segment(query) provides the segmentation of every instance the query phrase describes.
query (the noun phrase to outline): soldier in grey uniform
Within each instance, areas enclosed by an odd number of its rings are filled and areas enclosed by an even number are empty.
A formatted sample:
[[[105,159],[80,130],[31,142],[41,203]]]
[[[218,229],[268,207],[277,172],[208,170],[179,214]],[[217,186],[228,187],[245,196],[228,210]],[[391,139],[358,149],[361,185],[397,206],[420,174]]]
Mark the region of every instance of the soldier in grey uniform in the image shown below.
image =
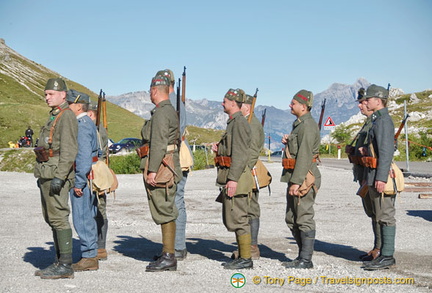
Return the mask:
[[[178,212],[174,202],[175,200],[176,186],[180,179],[181,172],[178,153],[179,123],[177,115],[169,100],[169,88],[170,82],[168,78],[164,76],[156,76],[151,80],[150,91],[151,101],[156,106],[151,112],[151,119],[146,121],[142,129],[143,144],[148,144],[149,148],[148,153],[142,158],[140,167],[144,170],[143,176],[150,209],[153,219],[156,224],[161,225],[163,249],[161,257],[151,263],[146,267],[146,271],[150,272],[165,271],[173,271],[177,269],[177,261],[175,258],[175,240],[176,226],[175,221],[178,215]],[[176,175],[173,186],[158,187],[155,179],[156,173],[159,169],[166,154],[173,154],[174,167]]]
[[[186,238],[186,226],[187,218],[186,207],[184,197],[184,193],[188,175],[190,170],[190,166],[181,166],[182,172],[182,178],[177,185],[177,189],[175,198],[175,202],[178,212],[178,216],[176,220],[175,254],[176,260],[183,260],[187,257]],[[179,139],[183,140],[189,146],[187,141],[184,136],[185,131],[186,127],[186,111],[185,106],[181,100],[178,106],[177,103],[177,98],[176,94],[174,90],[175,80],[173,72],[169,69],[157,71],[156,75],[160,75],[165,76],[170,80],[169,95],[170,102],[179,114],[180,128],[180,135]],[[179,109],[176,107],[179,106]]]
[[[68,192],[74,185],[74,180],[75,174],[73,166],[78,149],[77,135],[78,131],[78,124],[74,114],[70,109],[66,100],[67,85],[62,78],[53,78],[48,80],[45,89],[45,99],[48,106],[52,108],[49,118],[45,126],[43,126],[40,132],[38,147],[35,151],[37,154],[37,162],[35,166],[34,172],[41,194],[42,212],[45,220],[51,228],[53,233],[54,246],[56,254],[55,262],[45,269],[36,271],[35,275],[39,276],[43,279],[74,278],[74,273],[72,266],[72,230],[69,221],[70,209],[68,203],[69,196]]]
[[[246,99],[244,91],[240,89],[230,89],[226,94],[222,104],[225,113],[229,115],[226,131],[217,146],[217,155],[215,159],[216,165],[218,169],[216,184],[222,188],[223,217],[223,221],[228,231],[235,232],[239,254],[239,258],[224,264],[224,268],[233,270],[249,268],[253,268],[253,262],[251,258],[251,234],[248,216],[249,197],[252,191],[253,184],[253,180],[250,167],[248,166],[249,160],[249,150],[251,142],[251,130],[247,121],[240,111],[242,104]]]
[[[251,142],[249,152],[249,160],[248,165],[251,170],[254,168],[257,162],[261,151],[264,145],[264,133],[262,125],[252,112],[251,108],[254,97],[250,95],[246,95],[246,99],[241,108],[241,111],[243,115],[249,123],[251,130]],[[251,233],[251,256],[253,260],[260,259],[260,251],[258,245],[258,235],[260,223],[260,215],[259,194],[259,188],[253,189],[248,210],[248,215]],[[238,250],[233,252],[233,258],[238,258]],[[250,115],[254,115],[252,117],[249,122]]]
[[[295,159],[295,167],[292,169],[283,169],[282,173],[281,182],[288,182],[287,195],[286,222],[298,246],[299,250],[298,257],[294,260],[283,264],[288,268],[313,268],[312,257],[314,246],[316,228],[314,218],[314,204],[317,192],[321,184],[321,175],[317,167],[316,158],[318,156],[320,143],[320,136],[318,126],[312,117],[310,113],[313,103],[313,96],[312,92],[305,90],[301,90],[294,95],[290,105],[291,111],[297,118],[293,123],[293,128],[290,134],[283,137],[282,141],[286,146],[283,158],[286,159],[288,150],[291,157]],[[310,189],[308,193],[302,197],[298,197],[298,190],[304,181],[309,170],[315,175],[315,187]]]
[[[381,255],[377,258],[369,262],[364,262],[364,269],[369,270],[376,270],[388,268],[396,263],[394,258],[396,225],[395,214],[395,201],[396,195],[382,195],[387,181],[394,152],[394,125],[387,108],[388,91],[383,87],[374,84],[369,86],[366,92],[366,99],[365,103],[368,110],[374,112],[371,116],[372,126],[368,132],[369,138],[369,142],[367,150],[368,156],[372,156],[374,151],[377,159],[377,168],[375,169],[369,167],[365,169],[366,177],[366,181],[369,188],[369,195],[372,201],[372,207],[375,212],[376,220],[379,224],[381,229]]]
[[[358,182],[360,186],[366,184],[366,180],[364,172],[365,168],[361,160],[362,155],[360,149],[368,146],[368,132],[372,126],[371,115],[373,111],[368,110],[365,105],[366,101],[365,94],[365,89],[361,88],[358,92],[358,96],[357,99],[360,112],[367,117],[365,123],[355,137],[354,141],[355,143],[354,147],[350,146],[347,151],[350,161],[353,165],[353,169],[354,181]],[[380,253],[381,241],[381,232],[380,225],[376,220],[375,213],[372,204],[372,200],[367,192],[366,195],[362,198],[362,202],[366,215],[371,218],[374,237],[374,248],[365,254],[359,257],[364,261],[369,261],[378,257]]]
[[[107,194],[100,194],[98,202],[98,211],[96,216],[96,220],[98,233],[98,251],[97,256],[98,260],[106,260],[108,256],[106,248],[106,243],[108,227],[107,206]],[[100,147],[102,152],[100,156],[98,160],[105,161],[108,155],[108,134],[106,129],[101,125],[97,125],[97,134]],[[93,120],[91,121],[96,122],[97,114],[97,104],[93,103],[90,103],[88,114],[88,116]]]

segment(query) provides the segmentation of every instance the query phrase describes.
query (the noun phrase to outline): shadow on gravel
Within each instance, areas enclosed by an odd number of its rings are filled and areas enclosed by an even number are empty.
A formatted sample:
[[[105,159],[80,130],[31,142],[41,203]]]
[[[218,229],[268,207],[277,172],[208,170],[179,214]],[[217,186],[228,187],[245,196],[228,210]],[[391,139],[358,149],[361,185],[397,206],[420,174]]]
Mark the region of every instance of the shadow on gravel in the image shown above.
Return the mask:
[[[362,251],[350,246],[339,244],[337,244],[321,241],[317,239],[316,238],[315,243],[314,250],[318,252],[322,252],[332,256],[345,259],[351,261],[360,261],[360,255],[366,254],[365,253],[365,251]]]
[[[29,247],[26,249],[30,250],[23,255],[23,261],[31,264],[38,269],[42,269],[47,267],[53,263],[55,259],[55,251],[53,242],[47,242],[45,243],[51,247],[48,249],[41,247]],[[80,248],[80,241],[77,239],[73,239],[73,256],[74,262],[78,261],[81,257]]]
[[[432,222],[432,210],[407,210],[407,215],[416,217],[420,217],[427,221],[428,221]]]
[[[197,238],[188,238],[187,246],[188,252],[194,254],[198,254],[210,259],[223,262],[230,260],[231,255],[234,250],[237,250],[237,243],[227,244],[223,242],[216,240],[212,240]],[[284,253],[278,252],[263,244],[259,244],[260,251],[260,255],[267,258],[280,260],[281,261],[285,261],[289,260]]]
[[[112,241],[116,244],[112,249],[125,256],[133,258],[137,260],[144,261],[153,261],[153,257],[160,254],[162,250],[162,244],[154,242],[142,236],[138,237],[134,237],[118,235],[119,240]]]

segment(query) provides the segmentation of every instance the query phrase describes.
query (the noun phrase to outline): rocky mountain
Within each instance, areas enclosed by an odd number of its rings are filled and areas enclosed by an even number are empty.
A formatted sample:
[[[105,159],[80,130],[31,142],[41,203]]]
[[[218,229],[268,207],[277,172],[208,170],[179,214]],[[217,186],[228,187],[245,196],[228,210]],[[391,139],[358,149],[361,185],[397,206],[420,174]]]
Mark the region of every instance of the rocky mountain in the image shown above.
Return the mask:
[[[333,84],[326,90],[315,95],[314,106],[311,113],[317,122],[321,112],[321,105],[326,99],[324,119],[331,117],[336,124],[346,121],[352,116],[358,113],[358,109],[355,103],[358,89],[362,87],[367,88],[370,84],[365,78],[360,78],[353,84],[349,85],[337,83]],[[227,117],[222,108],[220,101],[210,101],[206,99],[198,100],[193,100],[187,99],[186,104],[187,120],[189,125],[205,128],[220,129],[225,129],[226,125]],[[255,109],[256,116],[261,119],[264,110],[266,110],[266,117],[264,130],[266,134],[266,147],[268,147],[268,136],[270,136],[271,150],[278,150],[281,146],[280,141],[283,134],[289,133],[295,117],[291,114],[289,110],[283,110],[270,106],[257,105]],[[143,91],[138,92],[128,93],[118,96],[107,96],[109,101],[146,119],[150,118],[150,110],[154,107],[150,100],[149,92]],[[329,132],[323,129],[322,134],[324,135]]]

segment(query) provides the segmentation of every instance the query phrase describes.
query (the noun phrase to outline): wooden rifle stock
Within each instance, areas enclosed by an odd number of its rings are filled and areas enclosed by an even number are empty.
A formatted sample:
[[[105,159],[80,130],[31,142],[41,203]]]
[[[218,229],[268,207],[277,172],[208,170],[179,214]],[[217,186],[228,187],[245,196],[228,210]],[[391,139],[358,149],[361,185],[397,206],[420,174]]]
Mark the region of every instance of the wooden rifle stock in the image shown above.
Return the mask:
[[[266,107],[263,112],[262,117],[261,124],[263,128],[265,124],[266,112]]]
[[[326,99],[324,99],[321,105],[321,112],[318,124],[319,129],[321,132],[321,127],[324,115],[325,109],[325,107]]]
[[[404,127],[409,116],[409,114],[406,114],[406,115],[403,119],[398,129],[398,130],[394,136],[394,142],[396,143],[399,136],[403,128]]]
[[[105,96],[105,92],[103,92],[102,105],[103,124],[103,127],[108,131],[107,114],[106,100]]]
[[[101,111],[102,95],[103,92],[101,88],[98,98],[97,109],[96,122],[96,126],[99,126],[100,124]]]
[[[258,89],[257,87],[256,90],[256,91],[253,97],[253,100],[252,101],[250,113],[248,118],[248,122],[250,123],[254,114],[254,110],[257,97]]]

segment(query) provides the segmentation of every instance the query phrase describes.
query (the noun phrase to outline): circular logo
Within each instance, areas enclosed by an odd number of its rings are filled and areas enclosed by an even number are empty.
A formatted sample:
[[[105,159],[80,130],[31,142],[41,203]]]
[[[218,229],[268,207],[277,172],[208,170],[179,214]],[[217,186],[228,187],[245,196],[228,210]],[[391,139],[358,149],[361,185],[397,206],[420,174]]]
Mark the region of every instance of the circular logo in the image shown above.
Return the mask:
[[[246,279],[244,275],[239,273],[236,273],[232,275],[230,281],[231,285],[235,288],[241,288],[245,285],[246,281]]]

